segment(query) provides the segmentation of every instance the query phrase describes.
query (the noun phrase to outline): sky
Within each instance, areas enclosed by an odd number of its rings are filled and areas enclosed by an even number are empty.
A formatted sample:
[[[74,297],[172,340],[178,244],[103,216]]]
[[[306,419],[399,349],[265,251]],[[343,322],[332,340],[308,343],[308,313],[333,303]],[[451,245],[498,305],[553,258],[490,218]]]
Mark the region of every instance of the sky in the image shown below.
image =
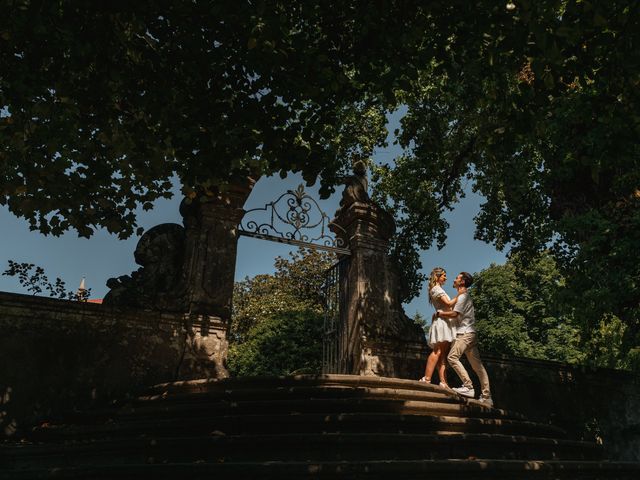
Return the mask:
[[[8,268],[8,260],[31,263],[43,267],[51,282],[58,276],[65,281],[68,290],[75,290],[84,276],[92,298],[102,298],[108,290],[105,284],[107,279],[130,273],[138,268],[132,256],[139,237],[134,236],[123,241],[101,229],[89,239],[79,238],[75,232],[69,232],[59,237],[46,236],[30,230],[27,222],[14,216],[4,207],[0,207],[0,273]],[[505,263],[505,252],[498,252],[493,246],[474,239],[474,217],[479,211],[482,197],[472,192],[469,185],[466,190],[467,194],[455,208],[445,216],[450,225],[446,247],[439,251],[435,247],[421,253],[423,272],[427,275],[434,266],[442,266],[448,271],[450,282],[444,289],[453,297],[455,292],[451,283],[459,271],[478,272],[493,263]],[[296,247],[254,238],[240,237],[236,267],[236,280],[274,271],[274,261],[277,256],[285,256]],[[303,182],[300,175],[291,174],[284,180],[278,176],[260,178],[245,205],[245,210],[261,207],[277,198],[288,189],[294,189]],[[147,229],[161,223],[183,223],[178,211],[181,196],[175,195],[173,199],[157,201],[153,210],[139,213],[139,225]],[[428,305],[425,284],[420,295],[404,307],[407,314],[412,317],[418,312],[430,319],[432,307]],[[319,200],[318,186],[304,188],[319,204],[331,219],[342,196],[340,190],[327,200]],[[374,160],[378,163],[391,162],[401,150],[390,142],[390,147],[375,151]],[[27,293],[15,277],[0,276],[0,291]],[[398,116],[390,118],[389,131],[393,132]]]

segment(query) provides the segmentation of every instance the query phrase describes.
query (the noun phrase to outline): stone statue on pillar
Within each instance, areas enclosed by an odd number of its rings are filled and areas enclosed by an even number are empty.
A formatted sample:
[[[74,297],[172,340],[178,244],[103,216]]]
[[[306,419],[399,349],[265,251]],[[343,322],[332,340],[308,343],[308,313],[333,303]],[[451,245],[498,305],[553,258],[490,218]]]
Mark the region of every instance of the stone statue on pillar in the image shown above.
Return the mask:
[[[346,270],[347,297],[346,310],[342,315],[345,326],[339,354],[343,368],[342,373],[409,378],[417,378],[423,367],[427,352],[427,345],[423,330],[405,315],[400,301],[398,273],[388,256],[389,242],[395,231],[395,223],[392,216],[370,199],[367,190],[366,166],[361,161],[354,166],[353,175],[345,179],[345,187],[340,205],[332,222],[338,226],[334,231],[348,245],[351,252],[349,264]]]

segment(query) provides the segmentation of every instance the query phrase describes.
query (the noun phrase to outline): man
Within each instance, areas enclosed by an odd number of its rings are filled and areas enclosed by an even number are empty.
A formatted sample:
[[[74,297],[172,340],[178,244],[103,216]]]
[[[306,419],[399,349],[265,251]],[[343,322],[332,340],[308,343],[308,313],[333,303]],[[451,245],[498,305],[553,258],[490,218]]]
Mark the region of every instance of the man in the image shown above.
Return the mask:
[[[463,385],[452,390],[463,396],[474,398],[475,394],[472,382],[467,371],[461,362],[460,357],[465,354],[472,368],[479,378],[482,390],[479,400],[489,406],[493,406],[490,390],[489,378],[480,358],[476,333],[474,325],[475,321],[475,312],[471,298],[467,292],[467,288],[473,284],[473,278],[468,272],[461,272],[454,281],[453,285],[458,291],[458,299],[452,311],[444,311],[438,310],[437,316],[455,319],[455,326],[456,336],[448,356],[448,361],[462,381]]]

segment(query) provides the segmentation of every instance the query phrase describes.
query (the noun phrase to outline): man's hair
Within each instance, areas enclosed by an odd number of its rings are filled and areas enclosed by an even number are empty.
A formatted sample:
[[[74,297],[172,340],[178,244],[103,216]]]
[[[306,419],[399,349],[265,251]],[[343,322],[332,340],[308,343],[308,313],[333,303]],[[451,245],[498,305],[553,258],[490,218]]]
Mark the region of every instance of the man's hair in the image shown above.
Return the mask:
[[[461,272],[460,274],[464,283],[464,286],[468,288],[469,287],[473,284],[474,279],[473,279],[472,275],[467,272]]]

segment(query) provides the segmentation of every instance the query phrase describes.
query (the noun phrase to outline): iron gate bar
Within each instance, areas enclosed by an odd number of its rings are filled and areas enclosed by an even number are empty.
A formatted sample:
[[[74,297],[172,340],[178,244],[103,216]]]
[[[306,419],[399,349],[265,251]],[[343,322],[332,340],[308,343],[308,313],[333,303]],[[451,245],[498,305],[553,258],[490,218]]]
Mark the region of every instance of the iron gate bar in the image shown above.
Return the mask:
[[[325,301],[323,334],[322,374],[339,373],[351,373],[349,359],[345,357],[347,340],[346,335],[346,320],[348,291],[347,274],[351,257],[343,257],[326,271],[324,283],[322,287]]]
[[[272,235],[240,230],[238,231],[239,235],[244,236],[278,242],[288,244],[317,249],[328,251],[345,255],[349,255],[351,253],[349,249],[318,244],[292,239],[277,237]]]
[[[304,186],[300,184],[296,190],[288,190],[274,201],[267,203],[264,207],[247,210],[237,230],[240,235],[295,245],[325,250],[349,256],[350,252],[345,243],[346,231],[338,225],[330,221],[329,217],[320,207],[316,200],[308,195],[304,190]],[[248,215],[255,212],[269,212],[269,221],[260,222],[250,219],[245,222]],[[343,232],[342,238],[328,236],[329,227]],[[303,230],[312,230],[320,228],[319,236],[311,239]],[[283,212],[278,211],[280,201],[286,202]],[[312,216],[316,211],[320,218],[316,221]],[[285,228],[290,228],[290,231],[279,231]]]

